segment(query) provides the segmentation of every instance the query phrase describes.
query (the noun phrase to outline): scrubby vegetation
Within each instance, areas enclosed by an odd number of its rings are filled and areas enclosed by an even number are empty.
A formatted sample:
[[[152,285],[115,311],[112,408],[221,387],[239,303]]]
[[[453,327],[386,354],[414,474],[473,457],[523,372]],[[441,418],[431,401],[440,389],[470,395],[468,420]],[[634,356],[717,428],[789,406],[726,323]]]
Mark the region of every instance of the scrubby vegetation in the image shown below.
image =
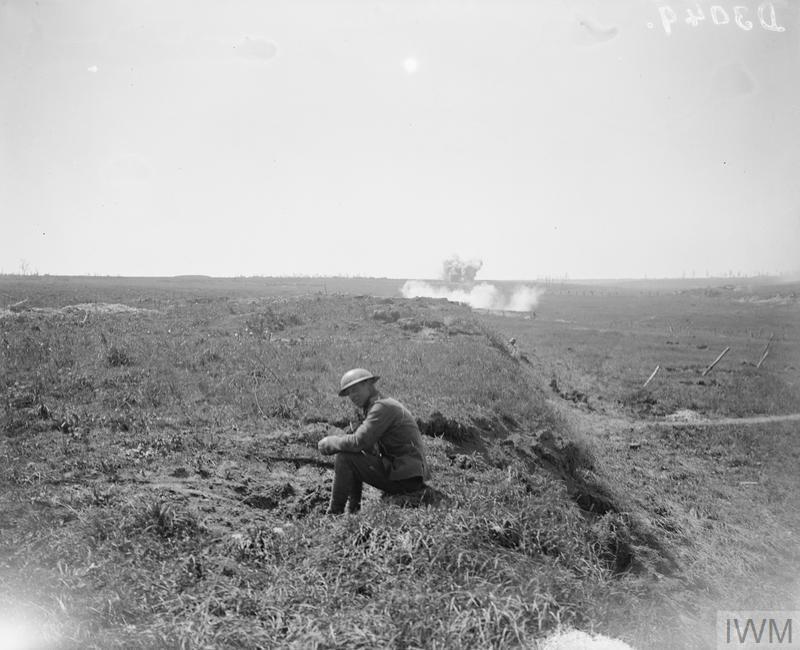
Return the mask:
[[[54,292],[45,281],[4,287],[15,299],[30,298],[31,309],[0,318],[0,408],[0,611],[42,634],[49,647],[530,648],[555,629],[573,627],[613,635],[640,647],[713,646],[713,614],[746,588],[764,609],[786,603],[796,585],[780,575],[780,567],[796,566],[798,517],[788,513],[798,486],[790,465],[798,456],[789,426],[776,424],[756,435],[732,424],[701,437],[681,428],[619,426],[612,418],[629,417],[631,404],[600,391],[581,401],[578,365],[563,373],[533,343],[535,321],[504,319],[441,301],[319,294],[265,296],[266,287],[233,293],[160,286],[158,290],[113,287]],[[420,420],[434,470],[433,485],[448,497],[439,507],[407,508],[372,491],[360,516],[323,517],[330,486],[330,460],[316,454],[316,440],[329,433],[348,429],[355,413],[334,391],[342,370],[363,365],[382,375],[381,389],[405,402]],[[123,300],[127,309],[108,307]]]

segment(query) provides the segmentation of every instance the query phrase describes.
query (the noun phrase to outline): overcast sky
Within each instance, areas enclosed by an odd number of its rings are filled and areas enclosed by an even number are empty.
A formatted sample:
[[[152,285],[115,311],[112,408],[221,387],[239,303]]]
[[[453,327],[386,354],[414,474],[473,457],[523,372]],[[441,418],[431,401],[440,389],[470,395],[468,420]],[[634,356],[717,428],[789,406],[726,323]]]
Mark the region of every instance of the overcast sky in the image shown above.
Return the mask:
[[[800,266],[800,5],[780,0],[758,13],[757,1],[701,3],[705,18],[694,27],[685,21],[688,3],[635,0],[475,2],[208,0],[4,0],[0,10],[0,270],[62,274],[163,275],[353,275],[432,278],[451,254],[484,260],[479,279],[652,277],[796,271]]]

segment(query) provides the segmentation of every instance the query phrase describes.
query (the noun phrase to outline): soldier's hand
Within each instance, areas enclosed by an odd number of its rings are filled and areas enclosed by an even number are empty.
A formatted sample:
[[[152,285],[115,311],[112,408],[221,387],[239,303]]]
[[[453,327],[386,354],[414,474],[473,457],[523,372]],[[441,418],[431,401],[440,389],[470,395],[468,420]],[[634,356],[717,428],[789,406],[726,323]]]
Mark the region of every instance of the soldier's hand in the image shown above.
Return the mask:
[[[326,455],[331,455],[337,452],[336,436],[327,436],[318,442],[318,450],[321,454]]]

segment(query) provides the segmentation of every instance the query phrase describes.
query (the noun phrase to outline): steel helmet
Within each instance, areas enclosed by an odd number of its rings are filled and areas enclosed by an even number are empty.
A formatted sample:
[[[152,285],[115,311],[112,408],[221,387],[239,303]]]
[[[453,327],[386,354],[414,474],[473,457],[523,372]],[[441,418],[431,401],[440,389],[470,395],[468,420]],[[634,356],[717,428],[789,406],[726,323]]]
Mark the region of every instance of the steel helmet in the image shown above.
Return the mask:
[[[380,378],[364,368],[356,368],[348,371],[343,375],[340,381],[340,389],[338,395],[341,397],[345,396],[346,391],[354,385],[367,380],[371,380],[375,381]]]

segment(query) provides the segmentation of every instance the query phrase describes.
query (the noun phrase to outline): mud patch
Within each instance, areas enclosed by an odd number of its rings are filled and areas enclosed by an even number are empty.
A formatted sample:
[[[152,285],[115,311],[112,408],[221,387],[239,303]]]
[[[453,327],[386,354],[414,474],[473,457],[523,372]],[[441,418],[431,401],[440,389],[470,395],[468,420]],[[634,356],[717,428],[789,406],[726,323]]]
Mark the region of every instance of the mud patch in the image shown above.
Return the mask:
[[[638,416],[662,416],[666,415],[666,410],[664,406],[658,403],[657,399],[647,390],[641,389],[628,395],[622,399],[622,404]]]
[[[124,304],[112,303],[82,303],[80,304],[66,306],[56,311],[66,314],[80,312],[84,312],[94,314],[142,313],[155,313],[155,310],[132,307]]]
[[[548,431],[542,431],[533,442],[515,435],[504,443],[532,474],[543,469],[557,476],[564,484],[569,496],[586,516],[602,529],[599,537],[602,541],[602,556],[609,568],[616,574],[631,572],[638,574],[653,570],[664,575],[675,575],[680,567],[672,553],[665,548],[654,531],[643,519],[632,514],[632,506],[612,490],[596,471],[593,457],[580,445],[573,441],[557,438]]]
[[[150,313],[158,313],[154,310],[134,307],[118,303],[80,303],[59,308],[41,307],[28,307],[13,309],[0,309],[0,319],[13,316],[32,315],[50,316],[79,315],[86,319],[90,316],[99,316],[119,314]]]
[[[675,422],[690,423],[702,420],[703,416],[699,413],[690,409],[682,409],[673,413],[666,415],[665,420],[669,422]]]
[[[251,495],[243,500],[244,504],[257,509],[267,509],[271,510],[277,508],[280,502],[268,495]]]
[[[422,434],[431,437],[440,437],[454,444],[465,447],[486,449],[481,436],[481,431],[476,427],[462,423],[457,420],[445,417],[440,411],[434,411],[427,420],[417,419],[417,424]]]
[[[463,470],[469,470],[484,471],[487,469],[487,465],[479,455],[475,454],[468,455],[464,454],[448,454],[448,459],[453,466]]]
[[[243,500],[244,504],[250,507],[265,510],[272,510],[279,507],[292,497],[296,495],[296,490],[292,483],[286,483],[269,486],[262,490],[256,494],[251,494]]]
[[[284,510],[289,516],[296,518],[305,517],[313,514],[318,515],[323,514],[327,509],[328,504],[330,500],[330,485],[322,486],[306,487],[302,493],[293,498],[291,502],[285,505]]]

